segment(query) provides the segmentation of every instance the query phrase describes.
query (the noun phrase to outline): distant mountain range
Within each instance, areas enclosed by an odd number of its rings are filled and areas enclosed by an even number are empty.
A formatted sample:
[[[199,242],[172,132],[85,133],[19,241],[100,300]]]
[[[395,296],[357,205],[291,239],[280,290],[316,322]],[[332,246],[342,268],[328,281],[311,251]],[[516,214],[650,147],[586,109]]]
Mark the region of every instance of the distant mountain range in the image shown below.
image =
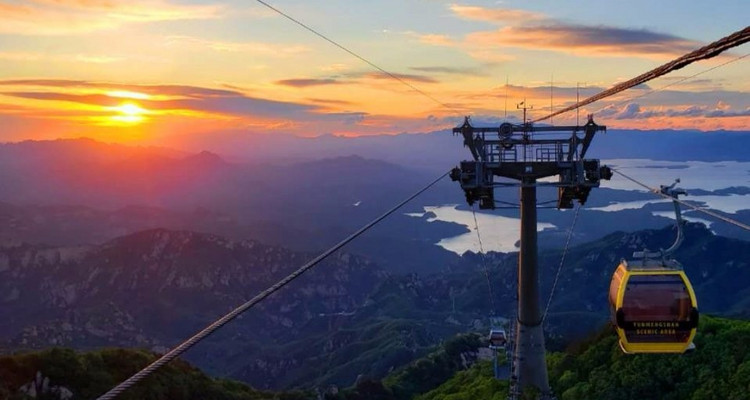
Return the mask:
[[[353,137],[341,137],[329,135],[312,138],[306,138],[282,135],[252,135],[245,132],[217,132],[211,135],[185,137],[178,141],[183,147],[194,151],[207,150],[228,156],[233,159],[288,163],[354,154],[430,171],[442,171],[455,165],[460,161],[471,157],[467,149],[463,147],[461,138],[453,136],[449,129],[427,133],[405,133],[397,135],[384,135]],[[709,132],[682,130],[656,130],[648,131],[611,129],[606,133],[597,135],[589,151],[589,157],[608,159],[631,158],[673,161],[717,161],[721,160],[750,161],[750,154],[743,150],[750,147],[750,132],[722,131]],[[477,121],[475,126],[492,126]],[[597,121],[605,125],[607,121]]]
[[[0,201],[21,205],[81,205],[98,208],[118,208],[131,205],[168,207],[173,210],[190,210],[201,207],[241,214],[248,219],[257,219],[261,216],[280,215],[303,219],[321,216],[310,216],[310,209],[315,213],[325,212],[325,208],[339,208],[361,202],[361,208],[368,209],[380,201],[408,195],[410,190],[434,176],[382,161],[351,155],[293,164],[249,163],[229,163],[216,154],[205,151],[177,156],[175,151],[153,148],[139,148],[105,144],[86,139],[40,142],[26,142],[0,145]]]
[[[0,219],[5,218],[8,223],[0,227],[0,238],[50,244],[96,244],[134,231],[159,227],[210,232],[237,239],[250,238],[299,250],[316,250],[335,243],[439,175],[421,169],[358,156],[349,155],[291,163],[232,163],[212,152],[189,154],[161,148],[142,148],[106,144],[86,139],[20,143],[0,145]],[[373,230],[355,250],[376,260],[388,270],[426,271],[428,266],[412,261],[407,268],[394,267],[402,261],[377,249],[385,247],[402,249],[401,256],[410,257],[409,248],[417,246],[420,254],[427,254],[437,262],[451,256],[432,245],[442,239],[467,232],[466,228],[452,223],[430,222],[398,214]],[[668,220],[651,214],[650,210],[669,210],[668,206],[657,204],[642,210],[626,210],[614,213],[589,210],[616,202],[653,199],[650,194],[601,188],[590,197],[573,241],[579,243],[596,239],[616,229],[629,231],[663,226]],[[457,184],[446,179],[404,208],[402,212],[422,212],[422,205],[463,204],[463,195]],[[553,224],[558,228],[543,233],[542,246],[557,247],[564,243],[570,214],[540,209],[540,220]],[[405,141],[396,151],[412,153],[411,142],[425,141],[428,135],[361,138],[342,143],[365,143],[360,147],[343,147],[377,154],[383,143]],[[420,144],[428,155],[443,162],[460,159],[440,152],[439,140],[433,145]],[[746,239],[747,234],[728,225],[713,227],[719,233]],[[518,198],[515,189],[498,190],[499,198],[513,202]],[[557,196],[554,188],[540,188],[540,200],[553,199]],[[319,140],[337,142],[340,138],[307,139],[309,148],[314,149]],[[495,210],[498,215],[517,217],[517,209]],[[750,190],[739,182],[734,194]],[[729,195],[726,189],[714,194]]]
[[[490,253],[487,257],[495,299],[490,300],[480,257],[471,253],[447,265],[436,265],[434,275],[391,275],[363,258],[340,253],[188,353],[187,358],[212,373],[241,379],[261,388],[331,384],[350,385],[360,374],[377,377],[426,353],[431,346],[458,332],[487,329],[487,316],[494,314],[514,318],[517,255]],[[93,348],[105,346],[145,347],[163,351],[305,262],[313,256],[250,241],[237,242],[213,235],[150,229],[96,246],[58,247],[15,245],[0,248],[0,320],[0,338],[5,350],[54,346]],[[606,294],[610,275],[620,259],[644,247],[654,249],[666,246],[674,237],[670,229],[632,233],[616,233],[597,241],[570,249],[551,306],[547,323],[548,341],[553,349],[589,333],[607,321]],[[700,225],[690,224],[684,246],[676,256],[682,260],[697,292],[700,311],[748,317],[750,243],[713,235]],[[546,301],[560,258],[559,250],[540,254],[542,297]]]
[[[84,349],[117,346],[165,350],[368,222],[469,155],[456,137],[441,133],[359,138],[322,137],[317,139],[258,137],[252,159],[243,159],[243,140],[231,148],[190,153],[163,148],[104,144],[87,139],[0,144],[0,322],[0,347],[4,352],[62,346]],[[494,296],[491,301],[480,255],[469,252],[461,256],[434,245],[442,239],[472,232],[463,225],[430,220],[434,215],[408,216],[404,213],[422,213],[425,205],[463,204],[463,195],[458,185],[446,179],[320,266],[186,355],[187,359],[215,375],[235,377],[261,388],[286,388],[335,384],[348,387],[362,376],[381,377],[423,355],[446,338],[465,331],[486,332],[489,314],[514,318],[517,254],[488,253],[487,257]],[[648,193],[602,188],[593,193],[579,219],[546,324],[549,345],[556,350],[600,327],[607,319],[606,290],[611,273],[619,260],[642,248],[665,248],[675,236],[667,220],[652,213],[670,209],[667,203],[614,212],[591,210],[618,202],[652,199]],[[678,255],[694,283],[701,311],[749,318],[750,242],[715,235],[701,225],[688,224],[686,241]],[[611,132],[598,138],[590,154],[601,158],[650,157],[643,146],[664,145],[652,154],[655,159],[690,160],[708,152],[719,159],[747,160],[748,136],[736,133],[663,132]],[[542,295],[548,296],[573,214],[540,208],[540,220],[556,226],[539,234]],[[750,188],[739,183],[735,187],[692,194],[724,196],[746,194]],[[715,233],[746,237],[738,228],[713,225]],[[555,199],[555,188],[539,188],[539,200]],[[498,216],[517,217],[517,209],[495,211]],[[514,202],[515,188],[501,193]],[[741,219],[750,214],[746,209],[733,216]]]
[[[150,230],[116,239],[99,246],[53,247],[14,245],[0,248],[0,317],[4,322],[0,328],[0,348],[15,349],[67,346],[89,348],[107,346],[144,347],[162,351],[249,298],[312,258],[311,254],[298,253],[249,241],[235,242],[213,235],[161,230]],[[362,306],[377,309],[378,305],[368,303],[368,295],[390,276],[367,260],[344,253],[338,253],[209,340],[187,357],[210,371],[224,375],[236,375],[259,387],[295,385],[323,379],[352,382],[359,373],[371,371],[381,374],[418,356],[444,336],[462,330],[458,320],[448,327],[431,328],[441,321],[430,321],[423,325],[389,316],[379,317],[361,313]],[[372,342],[377,351],[370,353],[371,363],[367,366],[365,353],[358,356],[361,368],[335,368],[364,342]],[[362,321],[359,325],[347,326],[346,321],[354,314]],[[323,367],[337,359],[335,366]]]
[[[0,167],[8,160],[12,162],[22,160],[29,165],[62,164],[74,161],[84,164],[124,161],[134,157],[158,159],[163,158],[177,159],[201,152],[218,154],[235,164],[267,164],[286,166],[328,158],[346,157],[356,154],[368,159],[379,160],[432,174],[446,171],[471,156],[459,137],[455,137],[448,129],[426,133],[410,133],[354,137],[344,137],[329,135],[314,137],[254,134],[238,131],[187,137],[175,141],[181,150],[176,150],[165,147],[137,147],[96,142],[90,139],[81,139],[8,143],[0,145]],[[750,161],[750,154],[744,150],[750,147],[750,131],[713,131],[709,132],[682,130],[623,130],[613,129],[596,136],[588,153],[590,157],[605,159],[635,158],[668,161]]]

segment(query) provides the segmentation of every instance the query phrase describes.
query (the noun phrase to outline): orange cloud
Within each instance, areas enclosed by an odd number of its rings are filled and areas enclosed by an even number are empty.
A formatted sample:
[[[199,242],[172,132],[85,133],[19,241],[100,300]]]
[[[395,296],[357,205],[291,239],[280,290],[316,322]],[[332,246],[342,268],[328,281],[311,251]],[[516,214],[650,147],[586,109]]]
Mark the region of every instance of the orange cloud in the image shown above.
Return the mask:
[[[474,77],[477,76],[487,76],[487,73],[480,68],[474,67],[461,67],[453,66],[449,67],[443,66],[421,66],[419,67],[410,67],[411,70],[428,73],[441,74],[451,75],[470,76]]]
[[[489,8],[474,6],[465,6],[454,4],[448,8],[457,16],[464,19],[492,22],[517,24],[546,18],[543,14],[517,9],[497,8]]]
[[[4,128],[0,135],[0,140],[83,136],[114,141],[139,140],[160,140],[175,134],[219,131],[236,128],[250,132],[273,132],[311,136],[323,134],[346,134],[355,135],[429,131],[445,128],[444,124],[419,115],[399,116],[358,111],[359,104],[338,99],[312,98],[298,102],[273,100],[250,95],[240,88],[229,89],[176,85],[144,85],[55,79],[39,80],[0,80],[0,121]],[[381,79],[360,74],[355,79]]]
[[[363,76],[366,78],[380,80],[388,80],[393,79],[393,76],[403,81],[406,81],[422,83],[438,83],[439,81],[431,77],[423,75],[393,73],[390,75],[380,72],[375,72],[371,73],[368,73]]]
[[[0,33],[5,34],[30,35],[63,35],[89,33],[94,31],[117,28],[125,24],[151,22],[216,18],[220,16],[222,7],[214,5],[192,5],[174,4],[161,0],[140,0],[116,2],[101,0],[59,0],[37,0],[31,4],[23,5],[0,3]]]
[[[539,50],[548,50],[562,52],[572,52],[578,55],[623,57],[630,56],[668,58],[683,54],[697,48],[700,44],[696,42],[670,35],[643,30],[638,30],[598,26],[599,27],[557,24],[541,26],[505,27],[495,31],[473,33],[467,36],[466,41],[500,47],[514,47]]]
[[[0,139],[17,137],[36,138],[43,134],[49,137],[85,134],[99,139],[102,133],[96,129],[116,129],[104,123],[128,119],[143,121],[136,129],[139,137],[162,137],[172,133],[235,129],[305,135],[316,135],[325,133],[354,135],[428,131],[442,129],[459,122],[447,122],[443,108],[400,114],[410,99],[386,98],[382,107],[374,108],[371,100],[360,102],[361,97],[328,98],[319,90],[309,91],[317,96],[293,101],[272,100],[238,87],[208,87],[164,84],[158,85],[129,84],[55,79],[27,79],[23,80],[0,80],[0,122],[9,122],[0,133]],[[665,128],[742,129],[750,122],[750,104],[746,93],[738,91],[691,92],[687,91],[658,91],[647,97],[641,97],[637,106],[621,107],[621,98],[597,103],[595,108],[580,111],[582,116],[594,111],[599,121],[611,127],[651,129]],[[516,112],[515,104],[524,99],[535,106],[531,113],[534,118],[544,115],[550,102],[550,88],[541,84],[537,86],[500,86],[484,93],[478,93],[468,88],[453,95],[450,107],[472,115],[502,115],[503,97],[508,93],[508,105],[511,116]],[[338,78],[360,86],[365,91],[378,85],[384,77],[359,73]],[[554,89],[555,109],[575,100],[576,87],[557,85]],[[462,74],[473,72],[456,67],[419,67],[412,70],[434,74]],[[554,118],[556,124],[575,124],[575,112]],[[580,88],[581,97],[586,97],[603,89],[599,87]],[[397,75],[404,79],[433,79],[422,75]],[[649,87],[642,87],[624,97],[641,96]],[[43,125],[46,130],[38,133],[29,127],[38,128]],[[139,107],[123,106],[131,102]]]
[[[316,86],[331,85],[337,85],[345,83],[345,82],[330,78],[300,78],[296,79],[287,79],[274,82],[279,85],[301,88]]]
[[[101,125],[102,121],[111,121],[113,112],[135,116],[148,115],[150,120],[155,122],[173,117],[188,117],[202,119],[248,121],[270,125],[293,122],[299,124],[329,123],[333,124],[356,125],[367,116],[364,112],[331,110],[332,104],[289,102],[254,97],[239,91],[180,85],[135,85],[67,80],[0,80],[0,86],[11,89],[24,88],[20,90],[0,91],[0,95],[23,101],[29,107],[24,112],[28,117],[76,121],[84,124],[94,124]],[[131,103],[139,108],[124,109],[122,105]]]
[[[32,2],[41,4],[57,6],[77,7],[88,8],[113,8],[117,5],[114,1],[106,0],[32,0]]]
[[[23,52],[0,52],[0,59],[12,61],[19,61],[23,62],[36,61],[67,62],[77,62],[99,64],[104,64],[117,62],[123,60],[124,58],[115,56],[84,54],[70,54],[52,55],[43,53]]]
[[[667,117],[665,118],[743,118],[746,120],[750,119],[750,107],[739,110],[732,109],[730,105],[720,102],[712,107],[695,105],[676,108],[659,107],[644,107],[637,103],[628,103],[620,108],[615,106],[607,107],[599,111],[598,115],[607,118],[621,120],[640,120]]]
[[[542,14],[518,9],[491,8],[457,5],[450,5],[450,9],[458,18],[496,23],[506,26],[493,31],[479,31],[466,35],[462,40],[454,41],[443,35],[422,35],[420,39],[423,43],[464,48],[475,59],[493,62],[508,61],[508,54],[498,54],[498,49],[511,47],[516,48],[574,53],[579,56],[608,57],[624,57],[669,58],[686,53],[700,46],[698,42],[671,35],[640,29],[632,29],[607,26],[590,26],[559,21]]]

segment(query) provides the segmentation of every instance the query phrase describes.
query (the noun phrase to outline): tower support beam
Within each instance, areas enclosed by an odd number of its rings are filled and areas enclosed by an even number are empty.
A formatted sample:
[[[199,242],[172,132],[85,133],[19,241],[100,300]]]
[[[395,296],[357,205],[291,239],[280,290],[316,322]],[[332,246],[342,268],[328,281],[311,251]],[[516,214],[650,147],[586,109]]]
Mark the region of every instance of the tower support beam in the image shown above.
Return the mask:
[[[540,300],[538,261],[536,190],[535,179],[524,178],[520,190],[520,201],[521,231],[518,270],[518,317],[516,327],[516,342],[514,358],[517,383],[519,389],[529,386],[537,388],[541,393],[543,398],[552,398],[552,393],[548,381],[548,375],[545,357],[545,348]]]
[[[518,308],[509,399],[516,400],[520,395],[519,390],[534,386],[541,394],[541,400],[554,399],[548,380],[539,285],[536,188],[538,179],[558,176],[558,181],[553,183],[558,189],[558,209],[572,209],[574,200],[584,205],[591,189],[599,186],[602,179],[609,180],[613,173],[608,167],[600,165],[600,160],[584,158],[595,133],[607,130],[595,123],[590,115],[588,122],[583,126],[536,126],[525,122],[520,125],[504,123],[497,127],[473,127],[468,116],[462,125],[453,129],[453,134],[460,134],[464,139],[464,146],[469,147],[473,160],[463,162],[451,171],[451,178],[460,183],[470,206],[478,201],[480,209],[496,209],[494,188],[499,185],[507,186],[507,182],[496,183],[495,178],[506,178],[519,181],[520,195],[521,232],[518,271]],[[534,138],[534,133],[545,133],[543,138]],[[584,132],[584,137],[578,136],[578,132]]]

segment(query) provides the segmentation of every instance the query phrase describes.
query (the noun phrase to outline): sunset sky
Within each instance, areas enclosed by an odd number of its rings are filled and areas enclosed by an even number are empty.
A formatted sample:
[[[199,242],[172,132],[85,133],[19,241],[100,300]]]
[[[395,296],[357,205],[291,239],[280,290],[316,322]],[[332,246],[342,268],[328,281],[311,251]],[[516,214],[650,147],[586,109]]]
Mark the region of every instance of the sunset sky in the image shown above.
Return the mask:
[[[532,118],[574,101],[579,84],[581,99],[747,26],[750,4],[747,0],[723,1],[477,1],[458,3],[435,0],[269,0],[272,4],[433,97],[437,102],[380,73],[372,67],[254,1],[146,0],[0,0],[0,142],[85,136],[108,142],[178,145],[181,137],[229,132],[245,134],[343,135],[384,134],[426,132],[453,127],[465,113],[476,120],[499,121],[517,117],[516,103],[533,104]],[[750,57],[729,62],[750,52],[748,43],[712,60],[704,61],[582,110],[581,115],[596,111],[597,121],[612,128],[730,130],[750,130]],[[554,119],[554,124],[575,123],[574,113]],[[728,64],[684,82],[680,79],[728,62]],[[672,86],[649,95],[642,94],[668,85]]]

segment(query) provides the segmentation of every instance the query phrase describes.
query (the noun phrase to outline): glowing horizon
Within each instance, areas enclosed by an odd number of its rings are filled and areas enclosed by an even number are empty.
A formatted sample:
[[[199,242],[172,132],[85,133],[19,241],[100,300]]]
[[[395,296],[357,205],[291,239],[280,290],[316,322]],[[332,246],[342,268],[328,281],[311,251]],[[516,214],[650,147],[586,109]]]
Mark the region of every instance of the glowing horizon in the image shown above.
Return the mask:
[[[453,127],[465,115],[487,121],[520,120],[516,104],[523,101],[534,106],[530,116],[535,118],[653,68],[677,56],[744,27],[750,4],[734,0],[718,8],[694,3],[679,10],[643,1],[640,7],[589,2],[575,10],[555,3],[529,4],[520,1],[456,3],[436,1],[405,4],[389,0],[375,4],[346,2],[347,18],[336,17],[341,1],[325,0],[311,4],[297,0],[278,0],[278,6],[382,67],[447,106],[422,95],[258,5],[237,1],[184,3],[174,0],[138,0],[126,3],[33,0],[25,3],[5,3],[0,18],[0,120],[6,128],[0,135],[0,141],[81,136],[118,141],[168,144],[177,135],[232,131],[316,136],[326,134],[348,136],[426,132]],[[703,62],[580,110],[580,116],[592,113],[610,128],[645,129],[749,130],[750,104],[749,57],[722,65],[749,52],[747,44],[714,60]],[[554,119],[554,124],[574,124],[575,112]],[[666,22],[662,15],[668,11],[677,15]]]

